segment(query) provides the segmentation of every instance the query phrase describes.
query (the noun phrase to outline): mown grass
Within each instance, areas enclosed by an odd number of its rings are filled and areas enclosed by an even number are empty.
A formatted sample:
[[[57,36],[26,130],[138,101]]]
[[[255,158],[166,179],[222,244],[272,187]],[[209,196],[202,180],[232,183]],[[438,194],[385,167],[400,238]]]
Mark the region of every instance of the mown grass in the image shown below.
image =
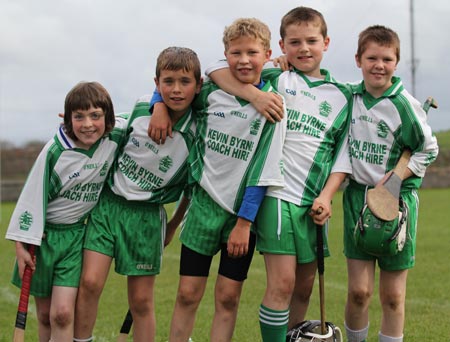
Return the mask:
[[[448,314],[450,310],[449,286],[450,282],[450,270],[448,266],[448,249],[450,241],[449,208],[450,189],[422,189],[420,193],[420,207],[416,265],[409,273],[406,310],[405,341],[450,341]],[[325,276],[326,318],[343,329],[343,316],[346,293],[346,274],[345,259],[342,253],[342,216],[341,193],[337,194],[334,205],[334,211],[330,227],[329,240],[332,256],[325,261]],[[265,274],[262,256],[255,254],[249,277],[245,284],[237,325],[233,341],[240,342],[259,342],[258,309],[265,287]],[[99,313],[94,333],[97,342],[116,340],[122,321],[127,310],[126,279],[111,271],[107,284],[101,299]],[[157,278],[156,287],[157,341],[166,341],[178,283],[179,242],[175,239],[165,252],[162,272]],[[17,309],[19,290],[11,285],[9,281],[14,261],[14,246],[12,242],[0,238],[0,305],[2,312],[0,319],[0,341],[11,341]],[[217,267],[217,259],[213,264],[209,284],[197,316],[195,329],[192,336],[194,342],[208,341],[209,329],[214,306],[213,297],[213,288]],[[370,311],[371,324],[369,341],[376,341],[380,322],[380,307],[377,294],[373,299]],[[26,341],[37,341],[37,328],[34,305],[30,305],[30,310],[26,332]],[[4,202],[1,206],[0,233],[4,235],[14,204]],[[316,285],[308,314],[308,319],[319,319],[318,287]]]

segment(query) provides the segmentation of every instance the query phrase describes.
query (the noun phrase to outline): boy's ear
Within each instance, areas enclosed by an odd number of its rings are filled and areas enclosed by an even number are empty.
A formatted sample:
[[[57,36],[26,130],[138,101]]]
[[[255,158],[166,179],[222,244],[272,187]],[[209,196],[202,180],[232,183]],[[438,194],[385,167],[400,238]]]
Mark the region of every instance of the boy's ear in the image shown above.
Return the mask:
[[[200,80],[197,85],[196,90],[196,94],[200,94],[199,93],[203,84],[203,77],[201,77]]]
[[[361,66],[360,59],[358,55],[356,53],[355,55],[355,59],[357,67],[360,68]]]
[[[280,39],[279,42],[280,49],[281,49],[283,54],[286,54],[284,46],[284,42],[283,39]]]
[[[157,77],[154,77],[154,81],[157,89],[158,91],[159,92],[160,92],[159,87],[159,81]]]
[[[325,36],[324,43],[324,51],[327,51],[330,43],[330,38],[328,35],[326,38]]]
[[[272,50],[270,49],[269,49],[265,52],[266,56],[266,62],[270,60],[272,54]]]

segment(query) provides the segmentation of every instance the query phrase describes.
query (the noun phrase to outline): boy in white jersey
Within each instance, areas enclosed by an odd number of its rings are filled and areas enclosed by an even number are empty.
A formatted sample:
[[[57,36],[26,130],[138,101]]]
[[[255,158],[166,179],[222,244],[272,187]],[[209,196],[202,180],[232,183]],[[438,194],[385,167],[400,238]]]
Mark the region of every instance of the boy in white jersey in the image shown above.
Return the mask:
[[[263,341],[285,341],[288,328],[303,320],[307,310],[316,272],[316,224],[323,225],[331,215],[331,199],[351,168],[347,166],[341,167],[335,164],[338,155],[345,152],[345,143],[347,139],[351,104],[351,93],[348,88],[334,80],[328,71],[320,69],[320,63],[330,41],[323,16],[315,10],[307,7],[298,7],[290,11],[282,18],[280,30],[281,35],[280,46],[292,68],[289,72],[271,68],[263,71],[263,78],[271,80],[276,88],[285,98],[288,116],[288,123],[285,143],[283,148],[285,187],[281,189],[269,188],[259,211],[256,222],[257,240],[257,249],[264,254],[268,282],[266,291],[260,309],[260,324]],[[226,75],[222,68],[210,74],[224,89],[244,98],[251,99],[256,90],[235,84]],[[329,255],[325,238],[324,254]],[[311,211],[318,214],[310,215]]]
[[[192,176],[196,183],[180,235],[182,244],[179,288],[171,324],[170,341],[187,341],[194,327],[195,314],[204,292],[213,256],[221,251],[220,265],[215,288],[215,310],[210,337],[210,341],[231,341],[236,321],[240,297],[253,254],[255,238],[250,228],[268,185],[283,186],[281,158],[285,123],[271,124],[248,102],[228,94],[212,82],[206,82],[193,105],[197,110],[197,131],[196,148],[190,156]],[[254,18],[240,18],[225,29],[223,39],[227,61],[236,82],[247,84],[252,87],[258,87],[264,92],[273,92],[272,85],[261,81],[261,70],[270,57],[270,30],[265,24]]]
[[[66,95],[64,113],[64,123],[53,139],[48,142],[39,155],[27,179],[14,211],[5,238],[16,241],[16,250],[17,262],[12,282],[20,288],[25,266],[29,265],[34,272],[30,292],[35,298],[38,322],[39,342],[53,341],[72,342],[75,304],[81,271],[82,257],[82,245],[85,233],[85,219],[97,202],[108,172],[113,162],[123,131],[114,128],[115,122],[113,105],[107,90],[97,82],[81,82]],[[30,244],[39,246],[33,261],[27,248]],[[123,121],[118,118],[116,126],[124,126]]]
[[[105,284],[113,258],[115,259],[115,271],[128,277],[128,292],[129,306],[134,322],[133,340],[144,342],[154,341],[156,328],[153,291],[155,277],[160,271],[166,228],[166,215],[163,204],[177,201],[187,184],[187,158],[193,143],[195,129],[190,105],[201,86],[201,74],[200,63],[196,53],[189,48],[169,47],[161,52],[157,59],[155,83],[168,107],[175,133],[173,140],[163,146],[157,146],[147,137],[147,129],[151,114],[149,110],[149,97],[142,97],[137,103],[129,119],[125,144],[121,149],[99,202],[91,214],[86,235],[82,275],[76,309],[75,336],[77,341],[91,341],[100,296]]]
[[[426,115],[419,102],[404,89],[401,80],[397,77],[393,76],[400,58],[400,42],[396,33],[390,29],[383,26],[371,26],[359,34],[358,49],[355,57],[357,65],[362,71],[363,81],[354,87],[354,102],[349,142],[352,173],[350,182],[344,193],[344,251],[347,258],[348,278],[348,292],[345,314],[345,320],[348,342],[358,342],[367,340],[369,325],[369,306],[373,292],[376,266],[377,261],[380,268],[379,285],[382,314],[379,342],[403,342],[404,312],[408,268],[414,267],[416,238],[418,202],[417,192],[428,165],[437,158],[438,150],[437,142],[426,122]],[[401,189],[401,197],[408,211],[407,226],[407,239],[402,251],[393,256],[377,257],[367,253],[357,247],[353,238],[354,229],[364,204],[367,187],[372,187],[384,181],[399,159],[402,151],[407,148],[411,150],[412,154]],[[363,146],[381,146],[375,151],[366,151]]]

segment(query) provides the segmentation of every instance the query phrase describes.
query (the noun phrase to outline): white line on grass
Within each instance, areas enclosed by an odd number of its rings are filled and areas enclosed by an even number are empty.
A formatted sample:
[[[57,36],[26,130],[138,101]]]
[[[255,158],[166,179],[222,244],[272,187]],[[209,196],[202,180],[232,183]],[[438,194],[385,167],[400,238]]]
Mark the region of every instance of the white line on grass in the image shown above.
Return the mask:
[[[16,292],[14,287],[12,286],[8,287],[1,287],[0,290],[0,297],[5,300],[5,302],[18,305],[19,297],[20,294],[19,289],[15,289],[17,290]],[[35,310],[34,305],[29,305],[29,311],[31,312],[35,312]]]

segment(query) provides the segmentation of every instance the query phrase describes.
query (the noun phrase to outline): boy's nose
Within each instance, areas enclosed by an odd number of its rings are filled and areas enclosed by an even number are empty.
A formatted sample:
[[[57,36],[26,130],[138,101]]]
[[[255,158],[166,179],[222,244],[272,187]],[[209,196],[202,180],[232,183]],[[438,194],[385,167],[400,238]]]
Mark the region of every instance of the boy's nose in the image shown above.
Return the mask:
[[[241,54],[239,60],[239,62],[245,64],[243,63],[248,63],[249,59],[249,58],[247,54]]]

